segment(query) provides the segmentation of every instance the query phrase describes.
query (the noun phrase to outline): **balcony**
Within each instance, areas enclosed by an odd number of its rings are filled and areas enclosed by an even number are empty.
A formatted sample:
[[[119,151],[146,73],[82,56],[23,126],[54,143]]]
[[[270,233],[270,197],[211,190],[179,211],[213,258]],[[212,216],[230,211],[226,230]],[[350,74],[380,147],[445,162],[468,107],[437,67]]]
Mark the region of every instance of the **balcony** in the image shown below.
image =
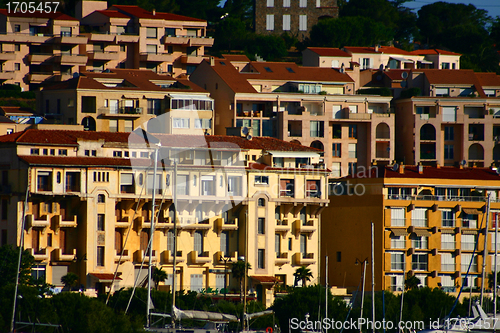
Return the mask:
[[[122,262],[131,260],[131,258],[129,254],[129,250],[128,249],[124,249],[126,250],[123,250],[123,254],[122,257],[121,255],[121,251],[115,250],[116,251],[115,258],[115,262]]]
[[[215,221],[215,225],[217,232],[220,236],[221,231],[233,231],[238,229],[238,219],[234,218],[228,221],[225,221],[224,218],[217,218]]]
[[[177,36],[165,35],[163,38],[163,44],[168,44],[185,45],[189,45],[190,37],[186,36]]]
[[[43,232],[44,234],[46,227],[47,229],[50,225],[49,215],[44,215],[40,217],[37,219],[34,218],[33,214],[26,214],[26,229],[28,230],[28,234],[32,228],[35,227],[39,228],[43,228],[42,234]]]
[[[189,221],[185,222],[181,221],[181,228],[191,233],[192,234],[197,230],[203,230],[207,231],[212,228],[212,226],[209,222],[209,220],[204,220],[196,223],[190,223]]]
[[[204,264],[209,263],[213,260],[212,259],[210,256],[208,251],[206,251],[200,254],[198,254],[198,251],[191,251],[189,254],[189,256],[191,264]]]
[[[57,234],[60,228],[76,228],[77,226],[77,217],[76,215],[74,216],[70,219],[66,219],[66,217],[63,221],[63,216],[61,215],[56,215],[52,217],[54,224],[55,235],[56,234]]]
[[[149,251],[141,250],[137,250],[136,252],[135,250],[134,261],[137,262],[143,262],[148,263],[149,261]],[[156,250],[153,250],[152,256],[152,260],[153,262],[157,262]]]
[[[89,37],[89,41],[94,42],[107,42],[109,43],[114,42],[114,41],[116,37],[114,34],[104,33],[100,33],[92,32]]]
[[[140,118],[143,113],[143,108],[141,107],[122,107],[115,109],[111,109],[108,107],[101,107],[98,109],[98,113],[105,117],[113,118],[117,117],[120,118]]]
[[[128,228],[130,224],[130,221],[131,217],[127,215],[128,216],[121,216],[123,217],[116,216],[115,227],[116,228]]]
[[[11,80],[15,78],[16,76],[16,72],[14,71],[0,71],[0,80]]]
[[[199,64],[207,57],[201,56],[194,56],[185,55],[181,56],[181,63],[184,64]]]
[[[99,51],[101,52],[93,51],[88,51],[87,53],[89,61],[90,60],[103,61],[118,60],[119,58],[119,53],[117,52],[107,52]]]
[[[216,264],[223,265],[225,264],[224,261],[220,260],[220,259],[225,257],[223,251],[217,251],[214,256],[214,261]],[[230,260],[228,263],[228,264],[237,262],[238,260],[238,252],[236,251],[228,253]]]
[[[275,265],[279,265],[288,264],[290,261],[288,257],[288,253],[287,252],[283,252],[281,253],[276,253]]]
[[[173,258],[172,254],[170,250],[165,250],[167,251],[163,251],[163,263],[166,264],[173,264]],[[183,256],[183,255],[182,251],[177,251],[176,259],[176,263],[184,262],[185,260],[185,258]]]
[[[13,60],[15,60],[17,56],[17,54],[13,51],[8,51],[4,52],[0,52],[0,61]]]
[[[457,266],[453,263],[446,264],[442,263],[441,266],[441,271],[451,272],[455,272],[455,267]]]
[[[33,256],[35,261],[39,261],[48,260],[49,258],[48,252],[46,248],[44,248],[36,250],[32,248],[29,249],[31,255]],[[72,260],[74,258],[73,256]]]
[[[51,72],[47,72],[43,73],[32,73],[28,74],[28,81],[32,82],[33,83],[40,83],[51,78],[54,74]]]
[[[137,34],[132,33],[128,34],[120,34],[116,35],[116,42],[117,44],[122,43],[138,43],[139,39],[139,35]]]
[[[153,62],[173,62],[175,57],[171,54],[167,53],[151,53],[144,52],[140,53],[140,61]]]
[[[59,55],[54,55],[53,61],[61,64],[62,65],[68,65],[72,66],[75,65],[79,65],[83,66],[86,65],[87,61],[87,57],[86,55],[82,55],[76,54],[77,55],[67,54],[57,54]]]
[[[50,61],[54,55],[51,53],[35,53],[33,54],[29,54],[27,58],[28,62],[32,65],[39,64]]]
[[[49,39],[53,35],[46,35],[42,33],[37,34],[15,33],[0,33],[0,42],[15,43],[43,43]]]
[[[289,231],[290,229],[289,220],[287,219],[280,219],[282,220],[277,219],[276,221],[275,230],[277,232],[285,233]]]
[[[314,222],[313,220],[309,220],[305,223],[304,223],[300,220],[296,220],[294,223],[294,230],[297,237],[301,233],[314,233],[312,232],[316,231],[316,227],[314,226]]]
[[[53,252],[54,254],[54,260],[57,261],[73,261],[76,257],[76,249],[68,250],[58,248]]]
[[[308,265],[315,264],[316,262],[316,260],[314,258],[314,253],[304,253],[298,252],[294,254],[294,261],[295,265]]]
[[[88,38],[87,36],[81,35],[77,35],[73,36],[70,34],[60,34],[62,35],[52,37],[47,41],[48,43],[61,44],[72,44],[74,45],[87,44]]]
[[[476,202],[486,202],[486,197],[482,196],[452,196],[448,197],[443,195],[419,195],[421,196],[398,194],[390,194],[385,196],[385,199],[390,200],[416,200],[421,201],[419,200],[436,201],[455,201]],[[492,202],[500,202],[500,198],[498,199],[493,199]]]
[[[214,39],[211,37],[190,37],[189,39],[188,46],[199,46],[212,47],[214,43]]]

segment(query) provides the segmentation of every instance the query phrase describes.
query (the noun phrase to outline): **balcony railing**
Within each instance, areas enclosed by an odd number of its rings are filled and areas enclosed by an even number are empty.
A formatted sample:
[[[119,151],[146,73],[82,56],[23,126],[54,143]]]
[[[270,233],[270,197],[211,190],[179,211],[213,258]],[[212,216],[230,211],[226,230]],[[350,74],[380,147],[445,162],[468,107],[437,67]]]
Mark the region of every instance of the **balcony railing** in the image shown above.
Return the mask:
[[[169,250],[165,250],[163,253],[163,263],[166,264],[172,264],[173,262],[173,256],[171,251]],[[185,258],[183,256],[183,252],[178,250],[177,252],[176,259],[176,263],[184,262],[185,260]]]
[[[454,263],[450,263],[452,264],[441,264],[441,269],[442,271],[453,272],[455,271],[455,267],[456,267]]]
[[[76,249],[68,250],[66,250],[59,248],[54,252],[56,262],[57,261],[71,261],[75,259],[76,255]]]
[[[454,242],[442,242],[441,244],[441,248],[447,250],[454,250],[456,247],[456,243]]]
[[[123,250],[123,254],[122,256],[122,251],[115,250],[116,252],[115,257],[115,261],[121,261],[121,262],[125,261],[129,261],[131,258],[129,254],[129,250],[128,249],[124,249],[126,250]],[[149,253],[148,254],[149,256]]]
[[[421,195],[417,196],[413,195],[400,195],[390,194],[386,195],[386,199],[391,200],[417,200],[440,201],[458,201],[481,202],[486,202],[486,197],[482,196],[452,196],[448,197],[443,195]],[[500,202],[500,198],[492,199],[496,202]]]

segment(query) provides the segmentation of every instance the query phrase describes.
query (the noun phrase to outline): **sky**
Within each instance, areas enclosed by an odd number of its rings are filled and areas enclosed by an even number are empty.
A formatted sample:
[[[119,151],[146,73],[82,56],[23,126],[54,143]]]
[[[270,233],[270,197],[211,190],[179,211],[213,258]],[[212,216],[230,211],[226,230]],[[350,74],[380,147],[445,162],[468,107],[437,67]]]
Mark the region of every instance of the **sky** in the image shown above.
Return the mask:
[[[441,0],[449,3],[456,3],[473,4],[476,8],[481,9],[487,10],[492,17],[500,16],[500,0]],[[414,1],[409,1],[403,4],[404,6],[409,8],[418,10],[421,7],[438,1],[426,0],[416,0]]]

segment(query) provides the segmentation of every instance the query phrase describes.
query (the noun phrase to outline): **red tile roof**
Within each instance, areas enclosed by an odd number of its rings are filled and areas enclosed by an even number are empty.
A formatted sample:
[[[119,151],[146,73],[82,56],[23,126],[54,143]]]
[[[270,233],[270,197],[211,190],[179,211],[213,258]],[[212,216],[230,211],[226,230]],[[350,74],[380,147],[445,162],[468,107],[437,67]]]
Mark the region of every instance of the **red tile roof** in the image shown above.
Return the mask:
[[[350,58],[352,56],[338,48],[317,47],[308,47],[308,49],[312,51],[321,56],[342,57],[346,57]]]
[[[475,73],[476,76],[480,83],[483,87],[500,87],[500,76],[495,73]]]
[[[7,9],[0,9],[0,14],[5,16],[12,17],[16,17],[39,18],[44,18],[56,20],[78,21],[78,19],[62,13],[60,12],[41,13],[37,11],[33,13],[25,12],[27,13],[18,12],[14,13],[13,11],[9,13]]]
[[[167,74],[157,74],[150,70],[128,69],[110,69],[108,73],[81,72],[79,77],[73,78],[66,81],[47,86],[42,90],[59,90],[86,89],[132,91],[135,90],[143,91],[180,92],[184,93],[191,92],[202,92],[206,93],[206,91],[189,80],[181,79],[176,79]],[[126,86],[120,87],[108,87],[98,81],[98,79],[120,79],[130,83]],[[178,88],[162,88],[152,81],[170,81],[173,83],[181,83]]]
[[[239,72],[232,64],[226,61],[217,59],[211,67],[219,76],[234,92],[245,93],[255,93],[257,92],[247,80]],[[208,62],[204,62],[199,66],[210,66]]]
[[[322,82],[351,83],[355,81],[347,74],[341,73],[337,70],[332,68],[308,67],[303,67],[291,62],[251,62],[249,65],[257,72],[249,73],[241,73],[241,75],[248,79],[261,80],[299,81]],[[270,72],[265,68],[268,68],[272,71]]]
[[[88,131],[77,131],[55,130],[48,130],[28,129],[24,131],[6,135],[0,137],[0,143],[5,142],[24,144],[35,144],[58,145],[78,145],[78,139],[87,140],[103,140],[106,142],[128,142],[129,133],[94,132]]]
[[[108,10],[100,10],[96,11],[96,12],[104,15],[109,17],[118,18],[123,18],[130,19],[130,16],[128,16],[120,12],[115,10],[111,10],[107,9]]]
[[[434,54],[449,55],[461,56],[461,54],[443,50],[439,49],[422,49],[418,50],[415,50],[410,52],[411,54],[418,55],[430,55]]]
[[[392,80],[396,81],[400,80],[404,80],[406,78],[403,78],[403,73],[407,73],[409,77],[410,76],[411,70],[392,69],[382,72],[386,75],[386,76]]]
[[[30,155],[28,156],[19,156],[20,159],[25,162],[32,165],[50,165],[73,166],[92,166],[96,167],[100,166],[105,167],[131,167],[131,160],[127,158],[116,158],[94,157],[78,157],[48,156]],[[136,159],[132,162],[134,166],[149,166],[151,163],[149,159]]]
[[[232,54],[224,54],[223,53],[222,58],[227,60],[230,61],[246,62],[250,62],[250,60],[246,55]]]
[[[128,5],[114,5],[109,9],[115,9],[130,16],[139,18],[150,19],[155,19],[177,21],[191,21],[206,22],[205,20],[184,16],[175,14],[159,12],[154,13],[146,10],[138,6]]]

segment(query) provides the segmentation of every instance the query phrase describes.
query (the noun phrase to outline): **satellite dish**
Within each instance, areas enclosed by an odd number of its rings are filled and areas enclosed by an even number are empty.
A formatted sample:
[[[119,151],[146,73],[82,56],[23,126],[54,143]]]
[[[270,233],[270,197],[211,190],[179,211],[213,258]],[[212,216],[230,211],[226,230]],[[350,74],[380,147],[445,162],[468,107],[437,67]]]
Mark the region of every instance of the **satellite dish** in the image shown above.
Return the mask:
[[[252,140],[253,136],[252,138],[252,135],[247,135],[246,138],[248,140]]]
[[[402,72],[401,76],[404,80],[405,79],[408,77],[408,73],[406,72]]]
[[[246,136],[247,135],[249,134],[249,128],[247,127],[243,127],[241,131],[242,131],[242,134]]]
[[[460,160],[460,165],[464,166],[468,163],[467,162],[466,160],[462,160],[461,162]]]
[[[396,163],[395,163],[392,168],[393,171],[397,171],[399,169],[399,165]]]

